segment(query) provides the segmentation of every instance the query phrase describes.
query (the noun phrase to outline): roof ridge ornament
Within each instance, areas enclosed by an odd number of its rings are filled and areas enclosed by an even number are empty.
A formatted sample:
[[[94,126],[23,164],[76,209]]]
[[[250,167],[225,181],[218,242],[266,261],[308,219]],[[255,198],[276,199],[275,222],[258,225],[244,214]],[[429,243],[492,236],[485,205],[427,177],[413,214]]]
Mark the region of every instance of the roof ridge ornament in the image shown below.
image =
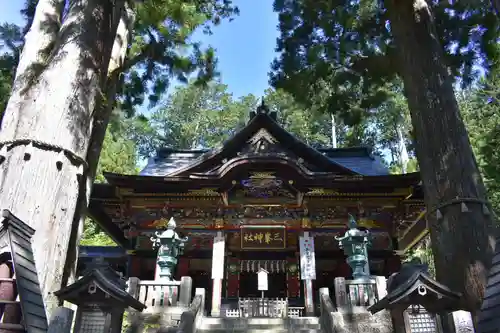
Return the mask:
[[[265,98],[263,97],[262,96],[260,105],[257,107],[256,111],[251,111],[250,114],[249,120],[253,119],[255,117],[260,114],[265,114],[269,116],[272,119],[276,121],[277,117],[277,112],[273,110],[272,112],[269,107],[265,102]]]
[[[257,107],[257,113],[262,113],[269,114],[270,112],[268,107],[265,103],[265,99],[266,98],[262,97],[260,106]]]

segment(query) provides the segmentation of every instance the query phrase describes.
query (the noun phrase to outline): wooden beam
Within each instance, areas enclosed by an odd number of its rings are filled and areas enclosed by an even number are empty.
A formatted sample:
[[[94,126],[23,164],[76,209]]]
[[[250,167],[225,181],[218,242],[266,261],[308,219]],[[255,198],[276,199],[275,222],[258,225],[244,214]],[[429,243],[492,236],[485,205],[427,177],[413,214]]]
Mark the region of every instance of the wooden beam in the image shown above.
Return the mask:
[[[126,249],[131,249],[130,247],[131,245],[128,239],[126,239],[123,232],[116,224],[112,222],[111,218],[105,213],[100,204],[91,201],[88,210],[90,217],[94,219],[105,232],[119,245]]]
[[[402,236],[398,238],[398,243],[399,249],[405,252],[412,248],[416,244],[424,237],[428,234],[429,231],[427,227],[427,223],[425,217],[425,210],[419,216],[415,222],[408,228]]]

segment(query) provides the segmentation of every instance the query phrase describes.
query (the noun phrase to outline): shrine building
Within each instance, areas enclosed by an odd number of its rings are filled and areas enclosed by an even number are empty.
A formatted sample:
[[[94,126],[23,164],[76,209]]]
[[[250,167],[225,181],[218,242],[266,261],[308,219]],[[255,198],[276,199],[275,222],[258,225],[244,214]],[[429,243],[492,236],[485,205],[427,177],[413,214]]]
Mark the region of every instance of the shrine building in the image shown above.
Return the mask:
[[[171,218],[175,220],[178,234],[189,237],[184,252],[179,258],[175,277],[192,276],[193,288],[205,288],[209,307],[219,309],[241,298],[262,297],[257,285],[257,273],[261,267],[269,273],[268,288],[263,297],[287,298],[290,305],[303,306],[308,295],[316,301],[319,287],[333,287],[334,277],[350,278],[352,273],[334,236],[341,236],[347,230],[348,214],[354,216],[359,226],[370,231],[372,239],[368,252],[370,274],[386,277],[400,269],[400,255],[425,235],[427,231],[423,215],[424,205],[419,173],[391,175],[379,157],[373,156],[367,147],[316,149],[299,140],[279,125],[274,114],[263,105],[251,114],[247,125],[219,148],[208,150],[180,150],[161,148],[138,175],[104,173],[108,184],[94,184],[88,213],[121,248],[82,247],[80,265],[85,265],[85,256],[104,256],[120,268],[126,276],[147,280],[155,280],[156,254],[151,239],[155,231],[163,229]],[[308,249],[308,258],[304,259],[304,248]]]

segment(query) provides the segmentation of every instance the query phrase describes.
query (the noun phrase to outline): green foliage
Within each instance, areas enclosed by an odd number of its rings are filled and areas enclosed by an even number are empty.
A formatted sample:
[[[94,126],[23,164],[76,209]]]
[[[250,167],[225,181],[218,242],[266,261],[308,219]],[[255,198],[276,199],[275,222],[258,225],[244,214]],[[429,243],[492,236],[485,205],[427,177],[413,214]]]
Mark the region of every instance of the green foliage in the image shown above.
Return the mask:
[[[406,173],[410,173],[417,172],[419,171],[418,160],[415,158],[410,158],[406,166]],[[402,168],[400,164],[398,163],[393,163],[389,168],[390,173],[393,174],[401,174],[402,172]]]
[[[207,33],[211,33],[210,27],[220,23],[222,19],[229,18],[238,14],[238,10],[230,0],[148,0],[136,5],[136,17],[133,33],[132,40],[124,66],[119,70],[125,74],[119,92],[120,109],[132,115],[136,106],[141,105],[147,100],[151,106],[155,106],[166,92],[172,78],[186,84],[190,75],[196,75],[198,84],[206,84],[209,80],[218,75],[216,68],[217,62],[213,48],[202,49],[200,43],[191,40],[192,35],[197,29],[202,29]]]
[[[113,118],[107,130],[102,149],[98,166],[96,178],[96,183],[101,183],[106,182],[102,171],[124,174],[136,174],[136,156],[137,156],[135,143],[126,136],[129,131],[129,123],[120,113],[116,113]],[[84,229],[80,245],[105,246],[116,246],[115,242],[109,238],[109,236],[100,229],[96,222],[89,218],[87,218],[84,225]]]
[[[341,0],[330,1],[274,0],[274,10],[279,13],[279,27],[281,34],[276,47],[281,56],[274,61],[270,75],[272,85],[293,94],[300,103],[318,108],[324,112],[337,113],[348,125],[358,123],[373,110],[391,98],[396,77],[400,70],[397,63],[387,10],[383,1],[360,1],[356,2]],[[435,1],[428,3],[433,7],[438,34],[445,50],[450,73],[460,79],[463,85],[467,85],[477,77],[473,65],[479,65],[488,68],[493,60],[497,58],[499,51],[495,46],[497,42],[498,20],[490,7],[489,1],[480,0],[475,2],[445,1]]]
[[[142,144],[140,151],[145,156],[151,156],[156,148],[163,145],[180,149],[193,149],[219,146],[245,124],[249,112],[257,102],[255,97],[236,100],[227,92],[227,86],[213,81],[205,87],[192,83],[184,87],[178,87],[160,108],[151,115],[149,123],[142,119],[135,121],[136,136],[135,140]]]
[[[178,149],[187,149],[210,148],[220,146],[246,124],[250,112],[255,111],[260,101],[253,95],[247,95],[235,100],[227,90],[227,86],[218,82],[212,82],[205,86],[201,86],[192,82],[186,86],[178,87],[154,113],[147,119],[143,116],[135,117],[131,122],[130,138],[138,144],[140,156],[151,157],[159,146],[166,146]],[[264,98],[269,110],[277,112],[277,121],[287,130],[308,144],[315,147],[327,147],[332,145],[332,126],[336,128],[338,146],[344,147],[368,145],[377,146],[377,134],[375,130],[369,128],[369,120],[365,119],[363,123],[352,126],[348,126],[339,121],[332,124],[331,116],[315,110],[309,110],[295,102],[292,96],[281,90],[267,89]]]
[[[89,218],[86,218],[84,225],[84,229],[80,243],[80,245],[87,246],[117,246],[117,244],[104,232],[100,229],[96,222]]]
[[[22,45],[23,34],[18,26],[7,23],[0,24],[0,52],[2,52],[0,56],[0,121],[6,107],[11,91],[16,68],[19,60],[19,56]]]
[[[428,271],[433,278],[436,278],[435,266],[434,262],[434,258],[431,246],[431,241],[430,236],[428,233],[424,238],[411,249],[406,253],[406,258],[403,260],[408,263],[414,259],[418,259],[424,264],[428,266]]]
[[[489,195],[490,201],[497,215],[500,213],[500,153],[498,149],[500,145],[500,66],[496,66],[491,72],[489,76],[480,82],[477,87],[471,89],[460,94],[458,99],[461,109],[462,115],[467,126],[471,143]]]
[[[101,152],[96,178],[96,182],[100,183],[105,182],[102,172],[104,171],[113,173],[128,174],[136,174],[136,160],[137,156],[135,143],[127,137],[130,126],[130,121],[124,118],[119,114],[115,114],[113,119],[108,127]]]
[[[318,112],[312,112],[298,104],[292,96],[282,90],[267,89],[265,93],[265,102],[271,110],[277,112],[277,120],[281,125],[300,139],[310,145],[315,146],[327,147],[331,145],[331,120],[329,116]]]

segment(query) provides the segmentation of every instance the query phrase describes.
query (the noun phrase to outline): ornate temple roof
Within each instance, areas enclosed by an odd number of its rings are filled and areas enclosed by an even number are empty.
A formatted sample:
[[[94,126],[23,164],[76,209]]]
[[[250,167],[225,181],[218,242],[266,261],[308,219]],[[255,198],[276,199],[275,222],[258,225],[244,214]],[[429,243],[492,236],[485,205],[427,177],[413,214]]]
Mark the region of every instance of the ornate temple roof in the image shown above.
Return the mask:
[[[103,172],[108,184],[94,184],[88,212],[116,242],[128,249],[134,246],[133,238],[161,216],[175,213],[184,220],[186,226],[215,230],[215,222],[224,216],[228,228],[238,221],[235,216],[241,215],[248,220],[252,214],[238,211],[245,210],[245,205],[279,207],[282,213],[276,213],[273,218],[293,210],[296,217],[289,223],[299,223],[300,217],[307,215],[316,216],[313,225],[325,226],[319,220],[337,221],[348,210],[358,210],[361,204],[367,203],[366,213],[379,216],[382,210],[396,220],[384,224],[397,223],[396,229],[404,249],[426,228],[425,221],[418,224],[414,222],[422,208],[422,195],[419,172],[392,176],[379,157],[373,156],[370,149],[365,147],[315,149],[282,128],[265,106],[260,106],[251,116],[247,124],[220,147],[208,150],[184,150],[161,148],[138,175],[127,175]],[[332,200],[336,200],[335,209],[328,213],[326,205]],[[202,226],[196,216],[201,214],[207,226]],[[387,230],[393,230],[393,226],[387,226]],[[166,208],[173,210],[167,214]],[[196,213],[187,213],[194,209]],[[406,232],[410,227],[412,232]]]
[[[159,149],[156,157],[150,158],[147,165],[139,174],[145,176],[169,176],[186,174],[192,171],[201,172],[207,166],[220,159],[230,159],[244,154],[249,155],[266,153],[271,148],[273,154],[292,155],[316,165],[317,171],[330,172],[344,169],[347,173],[369,176],[388,175],[389,171],[380,158],[372,155],[369,148],[364,147],[316,149],[306,144],[287,131],[277,123],[272,115],[264,109],[259,110],[264,110],[251,118],[248,124],[220,147],[212,150],[179,150],[167,148]],[[258,145],[262,140],[268,143],[267,149],[262,149],[262,145]],[[248,148],[252,144],[262,150],[256,151]]]
[[[317,151],[330,159],[333,164],[340,165],[358,174],[366,176],[389,175],[388,169],[383,163],[380,157],[372,155],[370,149],[366,147],[353,147],[355,148],[317,149]],[[187,167],[201,159],[206,155],[210,154],[211,150],[178,150],[167,148],[161,148],[158,152],[156,157],[151,157],[146,165],[139,175],[144,176],[168,176],[175,173],[180,170]]]

